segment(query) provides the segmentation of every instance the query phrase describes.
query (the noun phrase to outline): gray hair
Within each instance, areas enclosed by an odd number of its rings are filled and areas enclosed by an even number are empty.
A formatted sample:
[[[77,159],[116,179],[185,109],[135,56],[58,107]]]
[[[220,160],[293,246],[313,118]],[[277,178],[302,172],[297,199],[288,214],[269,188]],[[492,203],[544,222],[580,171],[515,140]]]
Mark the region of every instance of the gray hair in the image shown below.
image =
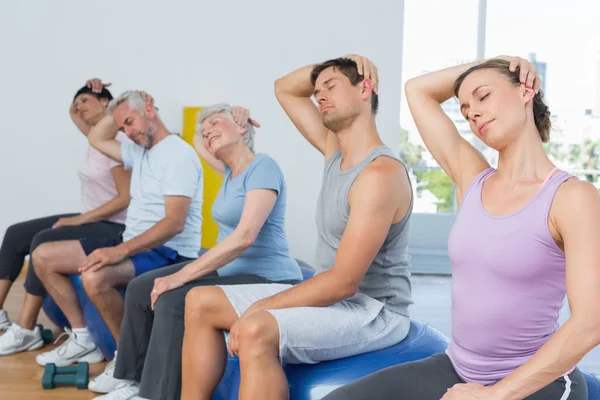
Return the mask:
[[[139,92],[133,90],[129,90],[124,92],[117,97],[110,101],[107,107],[108,114],[112,116],[115,109],[121,104],[127,101],[130,109],[138,111],[145,116],[146,114],[144,110],[146,103],[139,93]],[[158,118],[161,118],[158,112],[158,108],[154,106],[154,110]]]
[[[233,121],[232,107],[226,103],[220,103],[205,107],[198,115],[197,120],[196,130],[196,134],[201,136],[202,124],[206,119],[216,114],[224,114],[230,118]],[[249,148],[253,153],[255,152],[254,147],[254,137],[255,133],[254,128],[248,121],[246,124],[247,131],[243,134],[243,141]]]
[[[124,92],[117,97],[110,101],[107,107],[107,111],[109,115],[113,115],[114,110],[121,104],[127,101],[129,105],[130,109],[142,112],[145,106],[145,102],[142,98],[138,92],[130,90]]]

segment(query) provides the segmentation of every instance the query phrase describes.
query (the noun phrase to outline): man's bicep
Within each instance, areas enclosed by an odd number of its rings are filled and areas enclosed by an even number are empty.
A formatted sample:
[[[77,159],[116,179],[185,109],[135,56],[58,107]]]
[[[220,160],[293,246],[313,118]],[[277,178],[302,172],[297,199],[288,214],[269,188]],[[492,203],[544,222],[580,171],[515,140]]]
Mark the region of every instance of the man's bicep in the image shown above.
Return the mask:
[[[175,220],[181,222],[185,222],[187,215],[191,202],[191,198],[184,196],[165,196],[166,218]]]
[[[352,205],[347,225],[341,240],[336,259],[336,265],[345,269],[345,273],[357,274],[352,278],[360,280],[383,245],[393,221],[396,208],[389,188],[372,188],[379,185],[375,183],[365,185],[361,188],[357,188],[356,194],[352,200]]]

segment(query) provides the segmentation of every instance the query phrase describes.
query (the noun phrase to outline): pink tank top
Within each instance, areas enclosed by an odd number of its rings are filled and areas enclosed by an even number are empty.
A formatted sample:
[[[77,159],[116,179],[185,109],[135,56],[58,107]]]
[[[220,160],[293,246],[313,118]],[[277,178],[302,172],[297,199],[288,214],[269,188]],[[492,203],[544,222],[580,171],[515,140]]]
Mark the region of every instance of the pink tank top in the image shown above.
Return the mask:
[[[538,351],[557,330],[559,313],[566,293],[565,256],[552,237],[548,225],[548,216],[555,193],[561,184],[572,176],[562,170],[552,176],[553,170],[535,196],[524,206],[511,214],[500,216],[491,215],[483,208],[481,197],[483,181],[496,171],[490,168],[476,176],[467,191],[449,238],[448,251],[452,266],[452,340],[447,352],[459,376],[466,381],[487,384],[500,380],[524,363]]]

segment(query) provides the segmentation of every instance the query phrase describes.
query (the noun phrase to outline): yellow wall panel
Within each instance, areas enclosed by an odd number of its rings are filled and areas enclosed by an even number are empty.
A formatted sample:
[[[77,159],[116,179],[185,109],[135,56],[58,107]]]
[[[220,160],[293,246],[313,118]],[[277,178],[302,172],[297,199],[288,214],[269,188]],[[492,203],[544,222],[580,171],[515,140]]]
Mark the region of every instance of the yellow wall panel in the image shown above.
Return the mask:
[[[202,247],[209,248],[216,244],[218,233],[218,226],[212,218],[211,213],[212,206],[220,188],[222,183],[222,177],[217,174],[206,162],[199,157],[202,163],[204,176],[204,194],[202,216],[203,216],[202,231]],[[202,111],[202,107],[184,107],[183,116],[183,139],[193,146],[193,140],[195,133],[198,112]]]

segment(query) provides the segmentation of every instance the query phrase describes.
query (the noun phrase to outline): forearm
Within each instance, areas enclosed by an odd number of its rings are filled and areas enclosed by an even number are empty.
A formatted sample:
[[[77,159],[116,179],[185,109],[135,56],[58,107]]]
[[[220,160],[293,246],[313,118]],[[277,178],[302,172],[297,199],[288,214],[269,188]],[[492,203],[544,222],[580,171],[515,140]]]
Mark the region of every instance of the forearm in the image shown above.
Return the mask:
[[[311,97],[314,91],[314,87],[310,80],[311,73],[315,64],[311,64],[294,71],[281,78],[277,79],[275,83],[275,90],[277,94],[285,94],[298,97]]]
[[[70,112],[70,116],[73,122],[82,133],[87,136],[88,135],[91,128],[91,127],[82,120],[82,118],[77,115],[77,113]]]
[[[354,295],[356,289],[352,283],[348,282],[333,271],[330,270],[305,281],[287,290],[270,297],[264,299],[259,302],[262,309],[280,309],[298,307],[324,307],[329,306],[350,297]]]
[[[410,79],[406,84],[406,92],[407,96],[419,94],[429,97],[441,104],[454,96],[452,89],[457,78],[464,72],[470,68],[484,61],[478,61],[459,65],[432,72]]]
[[[228,236],[205,253],[200,258],[184,267],[179,273],[182,279],[186,283],[199,278],[217,270],[235,259],[244,253],[252,243],[252,239],[247,239],[235,232]]]
[[[183,226],[179,222],[167,218],[163,218],[151,228],[137,237],[123,243],[119,246],[127,256],[132,256],[139,253],[153,249],[162,245],[170,239],[183,231]]]
[[[128,207],[130,201],[129,196],[118,196],[99,207],[82,214],[79,217],[83,224],[86,224],[106,220],[122,211]]]
[[[569,319],[552,337],[530,360],[499,382],[492,386],[495,391],[496,399],[513,400],[522,399],[538,391],[565,374],[580,362],[583,357],[598,344],[598,331]]]

